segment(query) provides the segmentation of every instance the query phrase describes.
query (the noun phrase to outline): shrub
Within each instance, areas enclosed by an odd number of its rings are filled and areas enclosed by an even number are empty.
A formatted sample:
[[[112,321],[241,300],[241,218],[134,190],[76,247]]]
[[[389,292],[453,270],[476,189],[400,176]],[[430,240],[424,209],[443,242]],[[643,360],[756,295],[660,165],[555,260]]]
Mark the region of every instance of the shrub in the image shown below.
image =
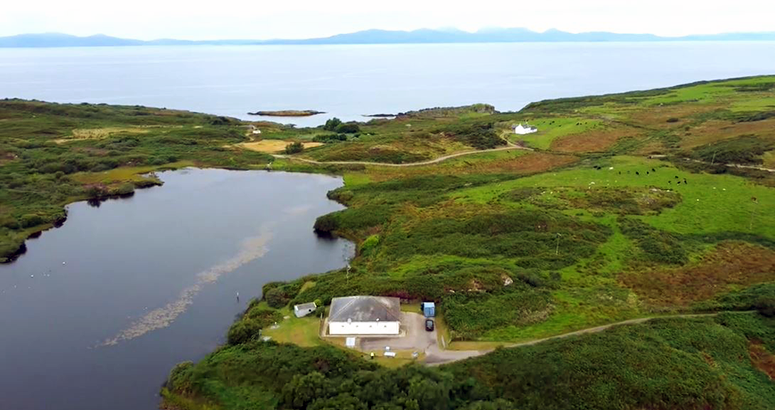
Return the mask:
[[[134,184],[129,182],[127,183],[121,184],[114,192],[115,195],[122,196],[129,196],[134,194]]]
[[[314,224],[313,228],[316,233],[323,234],[330,234],[337,230],[339,225],[337,217],[338,213],[332,213],[317,218]]]
[[[294,154],[302,152],[304,150],[304,146],[303,143],[297,141],[290,144],[286,145],[285,149],[285,153],[291,155],[289,154]]]
[[[245,315],[231,326],[227,335],[227,342],[231,345],[246,343],[260,334],[261,329],[271,325],[276,322],[282,320],[282,314],[276,310],[272,309],[254,307],[248,309]]]
[[[492,123],[483,123],[463,124],[457,123],[437,130],[437,131],[449,136],[458,141],[474,147],[478,149],[489,149],[506,144],[504,140],[500,138]]]
[[[264,294],[264,297],[270,307],[275,308],[281,308],[287,305],[289,299],[283,291],[279,288],[272,288]]]
[[[260,334],[260,330],[263,328],[258,322],[249,320],[241,320],[234,323],[230,328],[227,335],[227,343],[231,345],[244,344]]]
[[[41,225],[48,222],[45,218],[39,215],[35,214],[26,214],[21,216],[20,221],[21,227],[26,228]]]
[[[347,135],[343,134],[327,134],[325,135],[316,135],[313,139],[314,142],[329,143],[341,142],[347,140]]]
[[[88,198],[93,198],[93,199],[106,197],[108,193],[107,188],[103,185],[91,185],[86,188],[85,192]]]
[[[359,133],[360,129],[357,123],[344,123],[337,126],[334,131],[341,134],[352,134]]]
[[[766,317],[770,318],[775,317],[775,297],[769,296],[763,296],[756,301],[755,306],[759,313]]]

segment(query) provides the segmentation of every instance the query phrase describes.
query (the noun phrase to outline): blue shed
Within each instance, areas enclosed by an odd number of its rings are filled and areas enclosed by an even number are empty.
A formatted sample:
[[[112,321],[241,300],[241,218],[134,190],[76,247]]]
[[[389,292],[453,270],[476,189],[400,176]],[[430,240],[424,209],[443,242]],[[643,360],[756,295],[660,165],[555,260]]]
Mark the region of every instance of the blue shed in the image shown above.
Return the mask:
[[[424,302],[423,301],[422,306],[423,313],[425,317],[434,317],[435,315],[435,303],[433,302]]]

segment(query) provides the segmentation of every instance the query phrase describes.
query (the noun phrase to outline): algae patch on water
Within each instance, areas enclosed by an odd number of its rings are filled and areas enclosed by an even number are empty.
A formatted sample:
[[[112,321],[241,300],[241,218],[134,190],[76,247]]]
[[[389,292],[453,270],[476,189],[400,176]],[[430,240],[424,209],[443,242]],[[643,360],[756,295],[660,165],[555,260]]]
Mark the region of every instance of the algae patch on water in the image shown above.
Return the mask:
[[[144,335],[150,332],[170,326],[180,315],[184,313],[193,302],[194,298],[203,290],[206,285],[214,283],[223,275],[234,271],[244,265],[264,256],[268,250],[267,245],[273,236],[267,228],[263,228],[258,236],[247,238],[242,243],[239,252],[234,257],[213,266],[201,272],[196,275],[196,283],[182,290],[177,299],[159,308],[152,310],[113,337],[105,340],[98,346],[107,346],[116,345],[120,342],[130,340]]]

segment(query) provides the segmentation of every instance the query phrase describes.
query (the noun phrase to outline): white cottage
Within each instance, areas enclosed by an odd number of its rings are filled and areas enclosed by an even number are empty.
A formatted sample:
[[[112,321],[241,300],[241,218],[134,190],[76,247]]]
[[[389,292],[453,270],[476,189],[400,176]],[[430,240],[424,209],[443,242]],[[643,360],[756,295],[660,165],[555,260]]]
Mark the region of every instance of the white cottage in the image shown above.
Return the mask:
[[[399,298],[365,296],[338,297],[332,300],[328,322],[329,335],[398,335],[400,331],[400,302]]]
[[[519,135],[524,135],[537,132],[537,128],[527,125],[523,126],[521,123],[514,128],[515,133]]]
[[[251,124],[251,125],[248,126],[248,130],[249,130],[251,134],[255,135],[259,135],[261,134],[261,130],[257,127],[256,126]]]

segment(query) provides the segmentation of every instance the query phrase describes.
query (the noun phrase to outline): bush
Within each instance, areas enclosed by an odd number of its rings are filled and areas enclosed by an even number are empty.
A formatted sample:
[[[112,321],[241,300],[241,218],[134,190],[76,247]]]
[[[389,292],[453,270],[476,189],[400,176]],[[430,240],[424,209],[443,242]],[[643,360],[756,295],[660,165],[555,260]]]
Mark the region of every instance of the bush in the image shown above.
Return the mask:
[[[31,227],[43,224],[46,222],[44,218],[39,215],[35,214],[26,214],[21,216],[20,222],[22,227],[25,228]]]
[[[458,123],[438,129],[437,131],[449,136],[458,141],[479,149],[491,149],[506,144],[504,140],[497,133],[492,123],[486,123],[460,124]]]
[[[334,131],[341,134],[352,134],[359,133],[360,129],[357,123],[344,123],[337,126]]]
[[[304,146],[303,143],[297,141],[290,144],[286,145],[285,149],[285,153],[291,155],[289,154],[294,154],[302,152],[304,150]]]
[[[270,307],[275,308],[280,308],[285,307],[288,303],[289,299],[285,293],[279,288],[272,288],[264,294],[264,297]]]
[[[755,304],[755,307],[759,313],[766,317],[770,318],[775,317],[775,297],[769,296],[765,296],[758,299]]]
[[[96,199],[104,197],[108,195],[108,191],[106,187],[102,185],[92,185],[86,188],[85,192],[88,198]]]
[[[134,194],[134,185],[131,183],[124,183],[119,186],[114,192],[115,195],[122,196],[129,196]]]
[[[335,117],[326,121],[325,125],[323,127],[324,130],[331,131],[335,131],[337,127],[341,125],[343,121]]]
[[[342,142],[347,140],[347,135],[343,134],[327,134],[325,135],[316,135],[313,139],[314,142],[329,143]]]
[[[282,314],[276,310],[272,309],[254,307],[248,309],[245,315],[231,326],[227,335],[227,342],[231,345],[246,343],[259,335],[261,330],[266,327],[271,325],[276,322],[282,320]]]
[[[337,217],[339,213],[331,213],[317,218],[314,224],[313,228],[316,233],[321,234],[330,234],[337,230],[339,226]]]
[[[227,336],[227,343],[231,345],[244,344],[260,334],[261,329],[263,328],[258,322],[249,320],[240,320],[232,325],[229,330]]]

